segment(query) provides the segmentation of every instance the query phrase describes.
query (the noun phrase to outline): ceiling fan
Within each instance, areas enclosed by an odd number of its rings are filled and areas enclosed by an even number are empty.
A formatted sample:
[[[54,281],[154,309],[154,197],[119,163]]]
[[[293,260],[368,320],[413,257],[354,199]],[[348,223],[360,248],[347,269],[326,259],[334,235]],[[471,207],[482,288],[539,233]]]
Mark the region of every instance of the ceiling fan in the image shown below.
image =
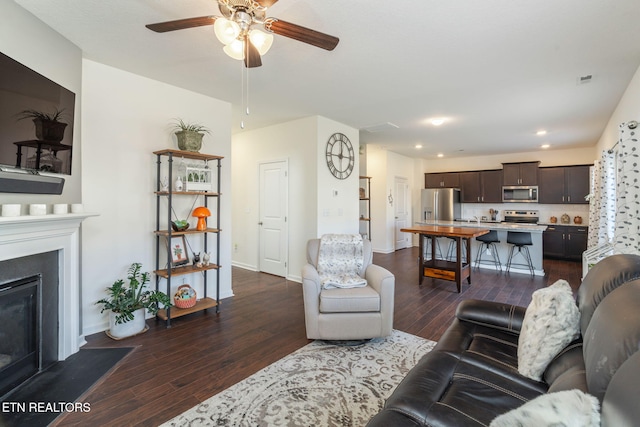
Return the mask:
[[[218,6],[222,16],[203,16],[145,25],[149,29],[156,32],[165,32],[202,26],[213,25],[217,37],[226,46],[222,49],[233,58],[243,60],[246,67],[250,68],[262,66],[261,57],[269,48],[273,39],[272,33],[287,37],[330,51],[336,48],[339,38],[288,22],[266,16],[266,10],[279,0],[217,0]],[[260,31],[254,26],[261,26],[267,33]]]

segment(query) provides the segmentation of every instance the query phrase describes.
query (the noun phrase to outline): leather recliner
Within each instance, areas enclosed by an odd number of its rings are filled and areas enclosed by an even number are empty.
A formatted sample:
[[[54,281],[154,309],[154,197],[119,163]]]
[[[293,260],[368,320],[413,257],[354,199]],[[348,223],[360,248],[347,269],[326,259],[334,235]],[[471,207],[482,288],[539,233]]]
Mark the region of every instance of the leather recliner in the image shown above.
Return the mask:
[[[585,277],[578,291],[577,303],[581,314],[581,337],[567,346],[548,365],[541,381],[534,381],[519,374],[517,368],[518,338],[526,308],[493,302],[474,300],[463,301],[458,307],[455,319],[432,351],[424,356],[407,375],[388,399],[382,411],[369,421],[368,426],[487,426],[495,417],[518,407],[544,393],[575,389],[581,390],[597,397],[601,403],[602,426],[634,426],[640,419],[640,406],[637,402],[640,389],[640,257],[635,255],[613,255],[597,263]]]

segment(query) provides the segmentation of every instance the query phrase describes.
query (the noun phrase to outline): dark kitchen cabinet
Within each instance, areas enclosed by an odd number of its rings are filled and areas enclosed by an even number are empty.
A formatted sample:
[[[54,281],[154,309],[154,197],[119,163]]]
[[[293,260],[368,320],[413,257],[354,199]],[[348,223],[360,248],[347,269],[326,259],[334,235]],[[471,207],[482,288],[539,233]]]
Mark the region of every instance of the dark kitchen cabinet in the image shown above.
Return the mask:
[[[461,198],[463,203],[500,203],[502,200],[501,192],[502,180],[502,170],[488,170],[484,171],[460,172],[460,178]]]
[[[509,186],[512,185],[538,185],[538,169],[539,161],[534,162],[510,163],[503,163],[503,185]]]
[[[543,234],[543,256],[546,258],[555,258],[559,259],[580,261],[582,258],[582,253],[587,249],[588,227],[553,225],[547,228]]]
[[[445,173],[425,173],[425,188],[458,188],[460,185],[459,176],[459,172],[447,172]]]
[[[590,171],[588,165],[575,166],[551,167],[539,168],[539,202],[549,204],[585,204],[589,202],[584,198],[590,192]]]

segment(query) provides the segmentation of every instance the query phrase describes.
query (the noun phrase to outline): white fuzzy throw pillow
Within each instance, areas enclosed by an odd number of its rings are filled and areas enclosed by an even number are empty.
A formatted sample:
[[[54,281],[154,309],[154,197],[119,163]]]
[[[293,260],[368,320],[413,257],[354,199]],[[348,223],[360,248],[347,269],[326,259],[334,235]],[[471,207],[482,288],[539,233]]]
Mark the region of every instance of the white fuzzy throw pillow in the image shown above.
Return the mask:
[[[518,342],[518,373],[534,380],[539,381],[547,366],[554,357],[573,340],[579,337],[579,326],[580,314],[570,286],[565,280],[559,280],[550,286],[536,291],[532,294],[532,300],[526,310]]]
[[[544,394],[532,400],[517,408],[499,416],[491,422],[490,427],[511,427],[515,426],[524,427],[561,427],[600,427],[600,421],[599,402],[597,398],[576,389]]]

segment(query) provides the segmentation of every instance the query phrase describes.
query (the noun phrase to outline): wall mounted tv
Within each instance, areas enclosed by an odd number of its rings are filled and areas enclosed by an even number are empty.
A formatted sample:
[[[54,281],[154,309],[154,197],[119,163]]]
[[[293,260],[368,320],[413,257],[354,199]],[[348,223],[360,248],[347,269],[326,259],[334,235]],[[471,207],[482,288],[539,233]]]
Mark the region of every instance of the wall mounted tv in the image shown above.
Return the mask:
[[[62,174],[71,175],[74,119],[75,94],[67,89],[0,52],[0,171],[27,171],[33,174],[43,172],[47,174]]]

